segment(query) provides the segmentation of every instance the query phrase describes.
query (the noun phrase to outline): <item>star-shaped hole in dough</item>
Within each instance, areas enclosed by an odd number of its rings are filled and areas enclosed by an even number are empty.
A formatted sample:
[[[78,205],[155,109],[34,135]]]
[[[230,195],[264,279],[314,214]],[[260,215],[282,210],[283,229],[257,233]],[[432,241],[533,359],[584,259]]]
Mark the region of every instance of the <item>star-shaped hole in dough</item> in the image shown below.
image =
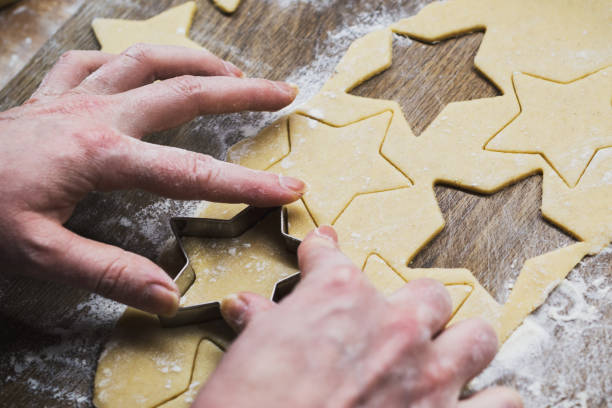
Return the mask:
[[[297,272],[298,270],[295,254],[290,253],[287,249],[280,233],[279,212],[275,211],[266,216],[257,224],[238,237],[225,239],[187,237],[183,238],[184,246],[196,275],[196,280],[181,299],[181,306],[187,306],[221,300],[227,295],[244,291],[254,292],[266,297],[271,297],[276,282]]]
[[[343,127],[334,127],[301,115],[294,115],[290,118],[289,129],[290,153],[268,171],[299,178],[307,182],[308,190],[302,199],[317,225],[332,224],[355,197],[362,194],[389,190],[409,186],[411,181],[380,154],[380,149],[385,137],[392,116],[392,112],[384,112],[372,117],[363,119]]]
[[[97,18],[92,22],[92,27],[101,47],[101,51],[116,54],[120,53],[131,46],[138,43],[145,43],[161,45],[170,45],[181,46],[198,49],[203,48],[188,38],[193,18],[197,8],[195,2],[191,1],[179,6],[171,8],[158,15],[146,20],[138,21],[132,20]]]
[[[429,4],[415,16],[400,21],[391,27],[395,32],[430,42],[434,42],[473,31],[485,30],[485,35],[475,60],[476,67],[505,93],[512,93],[511,75],[514,71],[527,72],[561,82],[566,82],[612,63],[612,48],[609,43],[612,36],[612,10],[609,0],[590,0],[586,2],[578,0],[451,0]]]
[[[612,66],[567,84],[562,84],[522,74],[514,74],[514,83],[521,110],[520,114],[486,144],[486,150],[515,153],[540,153],[570,187],[574,188],[598,149],[612,146]]]

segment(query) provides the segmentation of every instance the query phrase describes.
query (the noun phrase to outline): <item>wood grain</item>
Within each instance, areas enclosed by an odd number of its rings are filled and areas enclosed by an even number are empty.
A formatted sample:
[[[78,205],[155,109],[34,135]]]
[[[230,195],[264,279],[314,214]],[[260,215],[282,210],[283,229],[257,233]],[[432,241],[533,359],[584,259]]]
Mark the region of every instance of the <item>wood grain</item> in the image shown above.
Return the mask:
[[[0,406],[89,407],[94,372],[98,354],[110,329],[110,324],[83,323],[74,311],[89,295],[68,288],[16,278],[1,278],[0,313],[4,324],[0,337]],[[209,2],[200,1],[191,37],[218,55],[234,62],[252,76],[285,79],[309,64],[316,71],[318,54],[335,39],[341,27],[362,25],[364,19],[392,14],[395,21],[418,11],[419,3],[411,1],[336,1],[332,7],[317,7],[303,1],[288,9],[282,9],[276,1],[246,0],[232,17],[218,12]],[[470,268],[498,300],[506,299],[508,285],[516,276],[524,260],[572,242],[571,238],[542,220],[539,209],[541,197],[541,176],[532,176],[493,195],[483,196],[444,186],[435,187],[447,224],[446,229],[414,259],[412,266]],[[399,101],[415,134],[420,134],[448,102],[496,95],[497,91],[472,68],[473,58],[483,36],[477,33],[430,46],[395,36],[394,63],[389,70],[357,88],[355,94]],[[189,211],[184,203],[160,199],[144,192],[91,193],[79,206],[67,226],[83,236],[117,245],[155,259],[170,234],[167,218]],[[62,52],[71,49],[98,49],[90,25],[93,17],[148,18],[181,1],[107,0],[85,3],[0,93],[0,111],[24,102]],[[199,119],[173,130],[149,136],[146,140],[224,157],[226,147],[244,137],[243,129],[271,118],[265,114],[238,114]],[[40,350],[58,348],[63,340],[57,327],[74,336],[80,336],[84,345],[69,356],[83,362],[76,377],[60,361],[47,363],[43,371],[39,365],[28,365],[17,373],[12,356],[39,355]],[[609,336],[602,330],[590,332],[588,344],[610,344]],[[42,392],[34,392],[28,380],[33,378],[61,391],[61,398],[49,388]],[[589,396],[590,406],[605,406],[605,386],[602,382],[602,393]],[[584,263],[579,273],[602,273],[592,264]],[[578,387],[589,378],[589,373],[581,373],[575,380]],[[610,255],[604,255],[595,265],[610,265]],[[510,375],[503,382],[510,385],[524,386]],[[565,356],[562,361],[569,364],[581,355]],[[602,305],[602,310],[609,319],[611,306]],[[324,80],[332,71],[315,72]],[[66,397],[68,391],[85,399]],[[338,60],[340,53],[326,56]]]
[[[41,47],[66,20],[75,13],[84,0],[21,0],[9,6],[0,9],[0,88],[4,87],[14,75],[18,73]],[[0,6],[4,3],[0,0]]]

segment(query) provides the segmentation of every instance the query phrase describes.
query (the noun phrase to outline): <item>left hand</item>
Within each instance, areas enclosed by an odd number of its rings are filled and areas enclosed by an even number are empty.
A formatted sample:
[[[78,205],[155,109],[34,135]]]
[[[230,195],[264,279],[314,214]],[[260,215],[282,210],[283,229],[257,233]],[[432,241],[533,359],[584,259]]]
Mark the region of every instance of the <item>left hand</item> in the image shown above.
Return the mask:
[[[81,237],[63,227],[77,204],[88,192],[138,188],[176,199],[201,199],[226,202],[242,202],[262,206],[275,206],[294,201],[301,196],[304,185],[301,181],[225,163],[202,154],[139,141],[145,134],[177,126],[199,115],[254,110],[277,110],[292,102],[298,90],[288,84],[258,79],[243,79],[240,70],[206,51],[167,46],[153,46],[140,44],[117,56],[95,51],[71,51],[63,55],[46,77],[37,91],[25,104],[0,114],[0,262],[4,271],[61,282],[88,290],[153,313],[172,313],[178,306],[178,289],[164,271],[148,259],[115,247]]]

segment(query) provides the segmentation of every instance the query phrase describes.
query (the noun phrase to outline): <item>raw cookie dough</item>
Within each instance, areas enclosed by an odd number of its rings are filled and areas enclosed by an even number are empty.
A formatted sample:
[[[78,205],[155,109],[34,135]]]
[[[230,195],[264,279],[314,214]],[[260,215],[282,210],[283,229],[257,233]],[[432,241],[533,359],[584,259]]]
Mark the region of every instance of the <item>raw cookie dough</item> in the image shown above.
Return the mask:
[[[439,39],[487,26],[487,33],[476,62],[479,68],[503,90],[504,96],[449,104],[421,136],[415,137],[396,102],[348,95],[349,90],[391,65],[392,34],[390,29],[376,31],[354,42],[321,92],[294,114],[281,119],[253,138],[242,141],[230,149],[227,160],[257,169],[280,167],[283,160],[292,154],[291,123],[309,117],[318,121],[317,126],[342,127],[384,114],[390,117],[380,155],[414,183],[398,189],[359,195],[346,206],[335,220],[344,248],[378,289],[388,295],[408,281],[424,277],[437,279],[448,288],[453,300],[453,323],[476,315],[490,321],[502,343],[531,311],[544,302],[548,294],[587,253],[598,251],[612,239],[612,178],[612,148],[597,150],[574,188],[570,187],[539,154],[506,153],[485,150],[485,145],[522,111],[511,84],[513,71],[520,71],[552,81],[576,81],[610,64],[612,50],[608,47],[610,10],[602,7],[603,1],[594,1],[591,8],[580,9],[581,2],[561,0],[553,4],[559,9],[553,18],[543,13],[553,3],[549,0],[535,3],[523,0],[510,11],[496,12],[493,6],[485,6],[476,0],[451,0],[445,3],[428,6],[417,16],[394,25],[394,30],[430,40]],[[544,173],[542,215],[582,241],[527,260],[523,266],[506,303],[498,304],[467,269],[412,269],[406,263],[445,225],[433,192],[433,185],[441,181],[478,192],[492,193],[535,172]],[[160,329],[150,317],[151,337],[136,348],[133,344],[139,333],[121,323],[102,357],[96,379],[96,402],[97,406],[139,405],[133,387],[139,385],[137,379],[115,385],[113,378],[122,378],[140,364],[151,367],[151,356],[161,352],[184,358],[180,350],[187,350],[192,360],[185,358],[187,372],[193,367],[193,359],[208,361],[210,369],[218,357],[218,350],[195,357],[196,349],[209,334],[197,334],[200,328]],[[171,402],[189,396],[190,376],[176,377],[168,392],[161,392],[165,378],[150,367],[152,379],[148,387],[159,400]],[[302,200],[288,206],[290,232],[301,238],[317,224]],[[241,205],[209,204],[200,215],[230,218],[242,209]],[[181,336],[168,335],[168,330],[185,330]],[[325,172],[321,167],[315,167],[304,172]],[[178,342],[169,349],[169,337]],[[557,27],[558,19],[571,21]],[[393,227],[403,223],[403,231]],[[418,35],[419,29],[429,34]]]
[[[612,48],[609,43],[612,36],[612,10],[609,0],[460,0],[449,0],[444,2],[433,2],[422,9],[417,15],[400,21],[392,26],[393,31],[429,42],[438,41],[468,32],[485,30],[484,38],[475,59],[475,66],[506,94],[512,93],[512,74],[518,71],[560,82],[568,82],[612,63]]]
[[[203,47],[187,38],[197,8],[195,2],[191,1],[179,6],[169,9],[162,13],[147,20],[137,21],[117,19],[96,18],[92,23],[93,30],[101,46],[101,51],[111,53],[118,54],[135,44],[140,43],[181,46],[198,49]]]
[[[189,408],[192,404],[201,387],[207,380],[213,372],[219,363],[223,355],[223,351],[219,347],[209,340],[206,339],[201,341],[197,351],[191,380],[188,388],[185,392],[173,399],[159,406],[161,408]]]
[[[482,193],[492,193],[535,172],[544,173],[545,187],[555,183],[556,174],[540,155],[495,152],[483,149],[487,142],[519,114],[521,108],[514,92],[499,97],[449,104],[421,136],[415,137],[396,102],[351,96],[345,92],[389,65],[386,59],[373,59],[370,55],[391,55],[391,30],[379,30],[355,42],[340,63],[335,74],[315,97],[288,119],[288,130],[274,132],[269,128],[262,133],[273,148],[262,149],[259,136],[240,143],[227,154],[231,161],[261,169],[276,170],[285,158],[291,156],[291,146],[292,118],[296,115],[308,116],[330,126],[341,127],[390,111],[392,116],[380,154],[391,162],[414,182],[413,186],[391,191],[366,194],[355,197],[333,223],[339,232],[342,248],[361,268],[373,253],[390,268],[387,276],[382,271],[369,277],[381,280],[376,285],[384,291],[398,282],[395,274],[401,274],[407,280],[423,277],[432,277],[446,284],[473,288],[454,316],[454,320],[477,316],[487,319],[496,327],[500,340],[504,340],[528,313],[544,301],[545,296],[575,265],[585,254],[595,251],[610,240],[610,222],[604,228],[593,212],[582,218],[581,230],[605,234],[601,236],[579,234],[572,223],[566,224],[545,213],[546,217],[585,242],[547,253],[526,262],[518,281],[525,281],[536,272],[530,266],[537,259],[541,266],[537,290],[521,292],[520,285],[513,292],[506,306],[498,304],[467,270],[441,269],[411,270],[406,264],[443,226],[443,219],[436,202],[432,187],[440,181]],[[289,231],[302,239],[309,227],[319,224],[317,217],[310,214],[307,207],[298,203],[290,206]],[[573,194],[584,194],[580,203],[590,202],[589,197],[605,194],[608,188],[602,177],[594,183],[600,188],[576,189]],[[319,166],[311,166],[303,177],[308,183],[308,176],[326,172]],[[600,213],[610,206],[609,199],[584,205],[600,207]],[[515,318],[502,322],[502,316],[518,304]],[[360,61],[359,69],[353,71],[346,68],[346,61]],[[555,197],[550,197],[542,207],[554,208]],[[218,212],[216,204],[204,210],[203,215]],[[223,211],[238,211],[222,205]]]
[[[239,237],[228,239],[183,238],[184,245],[197,279],[181,299],[181,305],[188,306],[205,302],[222,300],[225,296],[242,291],[254,292],[266,297],[271,297],[275,282],[298,272],[296,256],[287,250],[281,235],[278,211],[274,211],[253,227]]]
[[[521,113],[512,121],[485,146],[487,150],[516,153],[540,153],[569,187],[575,187],[597,150],[607,147],[612,147],[612,106],[610,102],[612,95],[612,66],[567,84],[562,84],[523,74],[515,73],[513,77],[514,88],[521,107]]]
[[[299,115],[291,115],[289,122],[289,138],[290,152],[277,164],[268,169],[273,172],[307,180],[308,188],[302,199],[317,225],[333,224],[346,206],[359,195],[403,187],[410,185],[410,181],[379,153],[392,116],[391,112],[384,112],[378,115],[338,128],[326,125],[316,120]],[[322,169],[318,172],[312,172],[313,168]]]
[[[173,328],[162,328],[157,317],[132,309],[127,309],[119,321],[99,360],[95,381],[94,404],[97,408],[136,407],[155,407],[178,396],[189,390],[196,351],[199,347],[198,356],[198,379],[206,375],[206,368],[216,364],[219,359],[219,346],[227,347],[234,335],[224,324],[211,323]],[[214,347],[201,346],[206,338],[218,345]],[[200,365],[206,366],[200,370]]]
[[[225,13],[233,13],[238,7],[241,1],[242,0],[213,0],[214,4]]]

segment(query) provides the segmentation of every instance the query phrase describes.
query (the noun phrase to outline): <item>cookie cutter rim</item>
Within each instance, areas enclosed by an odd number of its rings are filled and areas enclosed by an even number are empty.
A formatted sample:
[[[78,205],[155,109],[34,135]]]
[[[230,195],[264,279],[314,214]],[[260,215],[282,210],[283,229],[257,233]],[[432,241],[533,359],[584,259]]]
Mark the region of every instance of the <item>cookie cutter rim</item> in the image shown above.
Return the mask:
[[[182,261],[182,266],[174,276],[169,273],[178,287],[181,298],[196,281],[196,275],[183,244],[183,237],[216,238],[234,238],[241,235],[254,226],[266,216],[276,211],[280,211],[280,233],[289,252],[296,253],[301,240],[288,234],[288,219],[286,207],[261,208],[249,206],[230,219],[224,219],[189,217],[174,217],[170,218],[170,224]],[[157,315],[163,327],[175,327],[221,319],[220,301],[211,301],[189,306],[180,306],[174,316]],[[276,282],[272,291],[271,300],[278,302],[292,290],[300,279],[300,272],[295,273]]]

